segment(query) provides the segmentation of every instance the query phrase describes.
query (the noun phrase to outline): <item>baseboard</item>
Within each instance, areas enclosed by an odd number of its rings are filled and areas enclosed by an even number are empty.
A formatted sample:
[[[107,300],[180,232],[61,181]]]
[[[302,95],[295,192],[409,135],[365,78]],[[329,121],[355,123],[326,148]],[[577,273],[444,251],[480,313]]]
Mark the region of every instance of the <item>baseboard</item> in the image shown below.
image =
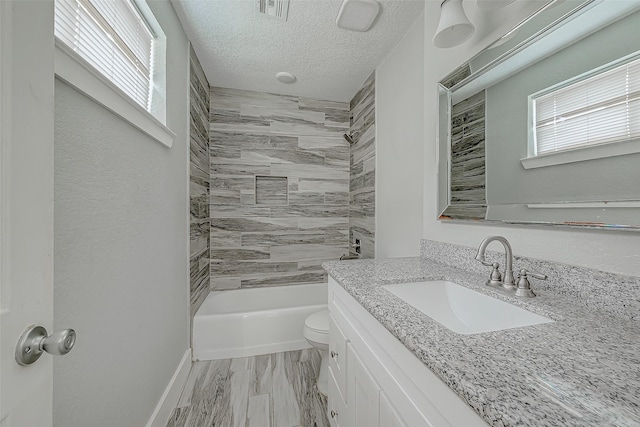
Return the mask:
[[[165,427],[169,418],[179,399],[183,387],[187,380],[190,370],[192,362],[191,349],[188,348],[178,366],[148,422],[146,427]]]

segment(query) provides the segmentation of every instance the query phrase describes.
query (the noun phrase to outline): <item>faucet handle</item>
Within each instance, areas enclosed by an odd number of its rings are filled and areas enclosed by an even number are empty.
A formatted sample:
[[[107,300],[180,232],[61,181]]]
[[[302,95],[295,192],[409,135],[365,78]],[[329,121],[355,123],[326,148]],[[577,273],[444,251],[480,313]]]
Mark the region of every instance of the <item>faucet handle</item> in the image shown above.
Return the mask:
[[[536,273],[530,272],[529,271],[525,269],[521,269],[520,271],[520,275],[524,275],[525,277],[530,276],[537,279],[542,280],[546,280],[547,278],[547,276],[543,274]]]
[[[521,269],[518,275],[518,280],[516,292],[516,296],[524,297],[528,298],[537,296],[531,289],[530,283],[527,276],[530,276],[540,280],[546,280],[547,276],[543,274],[535,273],[530,272],[525,269]]]
[[[487,265],[492,267],[492,271],[491,271],[489,280],[486,283],[487,286],[501,286],[503,282],[502,279],[502,275],[499,270],[499,263],[496,262],[490,263],[481,262],[485,265]]]

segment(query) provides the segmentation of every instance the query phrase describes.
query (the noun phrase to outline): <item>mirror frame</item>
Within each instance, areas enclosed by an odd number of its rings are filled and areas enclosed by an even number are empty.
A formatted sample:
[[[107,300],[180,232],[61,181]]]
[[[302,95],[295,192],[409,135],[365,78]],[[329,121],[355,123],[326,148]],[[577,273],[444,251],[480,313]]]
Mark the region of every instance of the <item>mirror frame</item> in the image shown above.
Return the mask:
[[[489,206],[486,201],[486,176],[484,188],[484,203],[452,203],[451,157],[452,131],[452,105],[453,93],[461,88],[468,89],[481,80],[506,61],[523,51],[586,10],[603,2],[603,0],[584,0],[568,12],[539,29],[534,29],[533,34],[488,62],[476,71],[471,72],[471,64],[502,40],[508,41],[514,33],[526,25],[536,25],[535,18],[545,11],[553,7],[558,0],[548,0],[543,6],[515,26],[504,35],[450,73],[438,83],[438,115],[436,148],[438,191],[437,198],[438,220],[449,222],[466,222],[494,224],[505,224],[566,227],[615,230],[640,231],[640,225],[625,225],[596,222],[556,221],[530,221],[526,220],[486,219]],[[632,207],[640,219],[640,200],[630,200]],[[480,91],[471,88],[472,97]],[[513,204],[513,206],[523,206],[523,204]],[[530,62],[537,62],[537,58]],[[574,209],[583,209],[581,206]]]

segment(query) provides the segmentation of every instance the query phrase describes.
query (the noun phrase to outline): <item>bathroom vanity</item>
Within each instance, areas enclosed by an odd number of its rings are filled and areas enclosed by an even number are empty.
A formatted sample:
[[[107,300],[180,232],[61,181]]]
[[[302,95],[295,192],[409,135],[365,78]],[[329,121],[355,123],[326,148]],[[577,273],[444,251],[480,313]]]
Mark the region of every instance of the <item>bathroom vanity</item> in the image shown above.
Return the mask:
[[[329,399],[328,403],[329,419],[332,426],[392,427],[411,426],[487,426],[479,416],[424,365],[334,280],[329,278],[330,341],[329,382]]]
[[[329,275],[330,345],[328,413],[332,426],[510,426],[519,425],[532,426],[561,425],[565,426],[640,425],[640,367],[637,334],[640,299],[640,278],[613,274],[554,263],[515,257],[514,266],[548,274],[548,281],[531,280],[536,298],[516,298],[514,294],[490,288],[485,285],[491,271],[474,259],[475,249],[423,240],[423,257],[324,263]],[[551,320],[528,326],[477,333],[453,332],[386,288],[388,284],[429,280],[449,281]],[[504,255],[487,251],[487,260],[502,262]]]

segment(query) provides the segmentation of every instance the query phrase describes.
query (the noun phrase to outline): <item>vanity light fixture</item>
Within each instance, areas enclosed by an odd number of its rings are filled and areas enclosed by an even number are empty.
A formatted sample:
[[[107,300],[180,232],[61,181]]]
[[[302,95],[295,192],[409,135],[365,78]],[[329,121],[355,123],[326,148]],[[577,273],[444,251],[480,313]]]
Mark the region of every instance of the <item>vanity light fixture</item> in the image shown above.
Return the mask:
[[[365,32],[369,30],[378,16],[380,9],[380,3],[375,0],[343,0],[342,4],[338,13],[336,20],[336,26],[342,29],[361,32]]]
[[[465,13],[462,4],[462,0],[444,0],[441,5],[441,13],[439,23],[433,38],[433,43],[436,47],[443,48],[449,48],[457,46],[465,42],[475,33],[475,26],[470,22]]]

